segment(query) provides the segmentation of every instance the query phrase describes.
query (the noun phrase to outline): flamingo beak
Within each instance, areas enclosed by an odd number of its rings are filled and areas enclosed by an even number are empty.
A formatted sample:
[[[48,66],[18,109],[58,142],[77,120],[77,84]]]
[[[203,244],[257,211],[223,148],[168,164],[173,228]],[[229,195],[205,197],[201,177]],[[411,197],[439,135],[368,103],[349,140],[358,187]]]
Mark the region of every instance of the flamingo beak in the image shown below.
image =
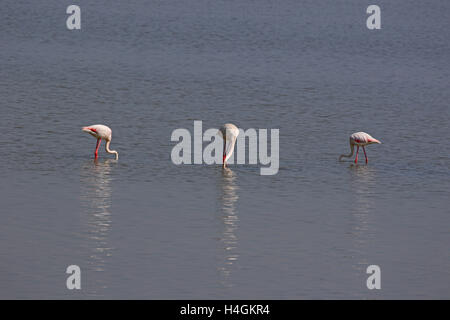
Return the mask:
[[[97,130],[89,127],[82,127],[82,131],[85,132],[89,133],[90,134],[95,137],[97,136]]]
[[[96,133],[97,131],[98,130],[88,127],[82,127],[82,131],[89,133]]]

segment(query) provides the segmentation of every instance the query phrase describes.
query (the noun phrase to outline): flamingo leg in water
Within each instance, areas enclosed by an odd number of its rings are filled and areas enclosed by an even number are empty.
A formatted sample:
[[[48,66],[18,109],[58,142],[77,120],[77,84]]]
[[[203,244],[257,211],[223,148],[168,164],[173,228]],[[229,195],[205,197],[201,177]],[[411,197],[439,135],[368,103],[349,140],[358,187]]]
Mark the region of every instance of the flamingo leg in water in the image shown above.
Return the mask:
[[[357,164],[358,160],[358,158],[359,146],[357,146],[357,148],[355,160],[355,164]]]
[[[226,168],[226,152],[225,154],[226,148],[226,135],[224,139],[223,152],[223,166],[221,167]]]
[[[101,140],[99,137],[97,140],[95,154],[95,159],[99,158],[98,157],[98,150],[100,146],[101,142]]]
[[[364,145],[363,147],[362,147],[364,152],[366,164],[368,163],[368,159],[366,153]]]

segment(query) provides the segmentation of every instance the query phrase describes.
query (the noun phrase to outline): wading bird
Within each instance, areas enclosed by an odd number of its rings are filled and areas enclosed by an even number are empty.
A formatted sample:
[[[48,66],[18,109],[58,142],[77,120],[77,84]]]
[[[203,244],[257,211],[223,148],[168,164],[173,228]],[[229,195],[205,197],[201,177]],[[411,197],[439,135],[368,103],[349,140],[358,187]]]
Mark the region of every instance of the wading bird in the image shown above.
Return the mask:
[[[354,146],[356,145],[357,147],[355,161],[355,165],[358,161],[358,157],[359,147],[361,146],[363,149],[365,157],[366,163],[367,165],[368,161],[367,155],[365,150],[365,146],[371,144],[381,144],[381,142],[370,135],[364,132],[356,132],[351,135],[349,140],[351,151],[352,152],[348,155],[343,154],[339,156],[339,160],[340,162],[343,157],[352,157],[354,152]]]
[[[239,129],[234,125],[230,123],[227,123],[222,126],[219,130],[224,141],[223,150],[223,168],[227,167],[226,162],[231,156],[233,153],[234,147],[237,137],[239,134]]]
[[[111,141],[112,135],[112,130],[108,127],[104,125],[94,125],[90,126],[84,127],[81,130],[88,133],[95,137],[97,141],[95,152],[95,159],[99,158],[98,157],[98,150],[100,146],[101,142],[102,139],[106,141],[106,145],[105,148],[106,152],[111,154],[115,154],[115,159],[118,160],[118,152],[114,150],[110,150],[109,147]]]

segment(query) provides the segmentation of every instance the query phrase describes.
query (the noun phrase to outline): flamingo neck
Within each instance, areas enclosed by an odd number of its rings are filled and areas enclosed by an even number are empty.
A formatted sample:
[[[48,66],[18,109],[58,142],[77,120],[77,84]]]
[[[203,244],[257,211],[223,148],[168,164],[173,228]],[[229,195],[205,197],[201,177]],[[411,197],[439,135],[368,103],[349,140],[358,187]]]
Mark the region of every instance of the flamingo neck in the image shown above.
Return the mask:
[[[339,160],[340,162],[343,157],[347,157],[349,158],[353,156],[354,152],[354,144],[350,143],[351,153],[347,155],[344,154],[340,155]]]
[[[223,141],[224,142],[223,147],[223,165],[225,168],[226,160],[226,134],[224,134]]]
[[[114,150],[110,150],[109,145],[110,147],[110,142],[112,141],[108,140],[106,143],[105,148],[106,152],[110,154],[115,154],[115,159],[118,160],[118,152]]]

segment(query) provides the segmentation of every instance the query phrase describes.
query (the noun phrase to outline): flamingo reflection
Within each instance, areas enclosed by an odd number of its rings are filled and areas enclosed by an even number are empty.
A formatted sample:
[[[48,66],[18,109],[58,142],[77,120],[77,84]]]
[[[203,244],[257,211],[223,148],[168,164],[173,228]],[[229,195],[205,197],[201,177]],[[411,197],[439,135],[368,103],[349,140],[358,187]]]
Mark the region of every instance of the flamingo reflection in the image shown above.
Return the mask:
[[[371,214],[375,206],[374,201],[375,197],[376,177],[376,172],[374,168],[364,166],[350,165],[352,189],[354,190],[354,199],[352,207],[352,215],[354,219],[351,232],[354,240],[354,250],[357,261],[355,263],[355,269],[365,272],[365,269],[369,263],[368,258],[370,240],[374,232],[371,227]]]
[[[220,239],[221,245],[223,249],[223,254],[220,258],[218,270],[221,276],[221,281],[224,286],[232,286],[231,277],[232,269],[238,260],[239,256],[238,251],[237,253],[238,240],[236,233],[239,223],[236,207],[236,203],[239,197],[237,192],[239,188],[236,184],[236,176],[229,168],[224,168],[222,171],[220,186],[221,191],[220,198],[220,206],[221,218],[223,227]]]
[[[96,272],[105,272],[108,258],[111,257],[113,248],[108,244],[108,240],[112,222],[110,209],[112,201],[111,173],[112,167],[116,161],[110,159],[102,162],[96,161],[89,161],[82,166],[80,176],[81,194],[80,198],[86,221],[86,238],[89,248],[89,262],[90,268]],[[101,279],[101,277],[95,277],[96,284],[95,288],[106,288],[106,284]]]

